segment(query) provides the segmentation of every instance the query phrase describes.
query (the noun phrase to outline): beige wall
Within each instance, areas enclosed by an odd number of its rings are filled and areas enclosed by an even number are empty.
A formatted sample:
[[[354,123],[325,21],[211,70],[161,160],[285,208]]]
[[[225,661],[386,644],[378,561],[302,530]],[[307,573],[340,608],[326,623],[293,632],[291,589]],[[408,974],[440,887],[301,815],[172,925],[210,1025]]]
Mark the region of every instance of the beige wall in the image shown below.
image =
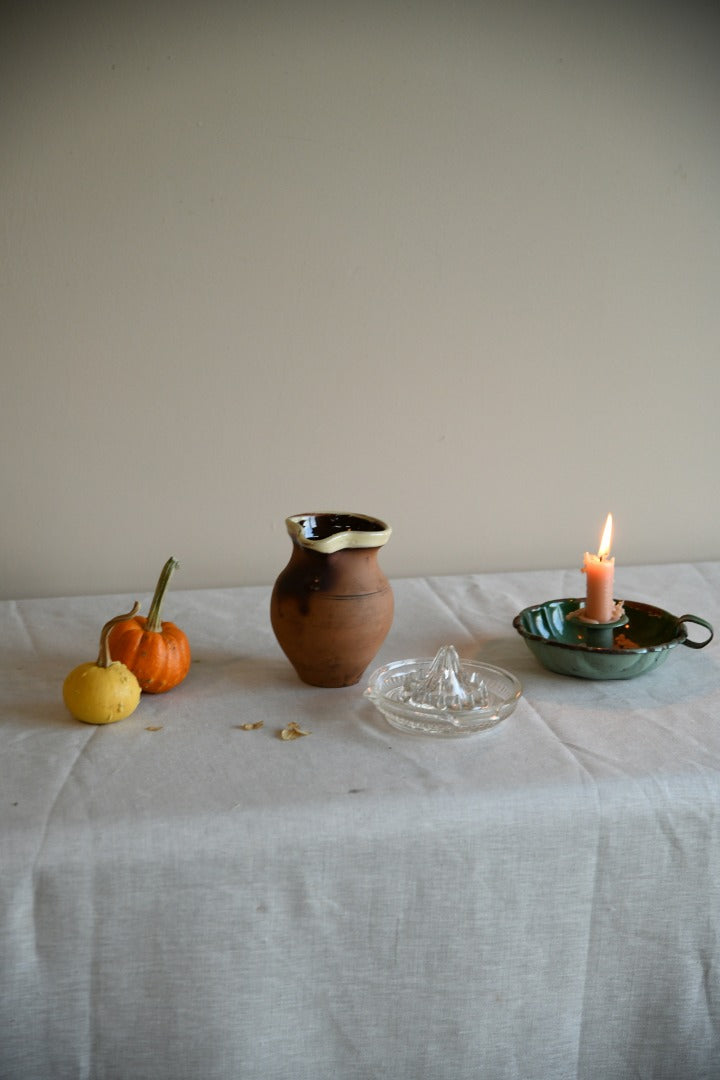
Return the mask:
[[[380,561],[391,575],[579,565],[585,548],[595,548],[607,510],[615,513],[617,564],[720,558],[718,493],[720,369],[720,85],[716,32],[702,4],[389,3],[168,3],[51,5],[41,20],[29,4],[4,23],[1,60],[2,322],[0,594],[16,597],[148,589],[171,552],[182,561],[174,588],[271,582],[290,554],[284,516],[309,509],[348,509],[386,517],[395,532]]]

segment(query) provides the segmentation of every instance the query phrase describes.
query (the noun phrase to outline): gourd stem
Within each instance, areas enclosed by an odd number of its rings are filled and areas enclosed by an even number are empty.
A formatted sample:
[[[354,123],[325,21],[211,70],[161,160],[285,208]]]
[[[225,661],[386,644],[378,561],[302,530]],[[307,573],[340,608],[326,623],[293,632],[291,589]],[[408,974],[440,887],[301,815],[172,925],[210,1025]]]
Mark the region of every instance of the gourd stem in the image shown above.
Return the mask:
[[[153,631],[157,632],[162,630],[161,611],[165,593],[171,576],[173,572],[179,564],[177,560],[171,556],[167,561],[159,577],[149,610],[145,627],[146,631]]]
[[[101,632],[97,666],[103,668],[109,667],[112,662],[112,658],[110,652],[108,638],[111,628],[117,623],[133,617],[139,609],[140,605],[136,600],[132,609],[129,613],[116,616],[109,620],[104,626]]]

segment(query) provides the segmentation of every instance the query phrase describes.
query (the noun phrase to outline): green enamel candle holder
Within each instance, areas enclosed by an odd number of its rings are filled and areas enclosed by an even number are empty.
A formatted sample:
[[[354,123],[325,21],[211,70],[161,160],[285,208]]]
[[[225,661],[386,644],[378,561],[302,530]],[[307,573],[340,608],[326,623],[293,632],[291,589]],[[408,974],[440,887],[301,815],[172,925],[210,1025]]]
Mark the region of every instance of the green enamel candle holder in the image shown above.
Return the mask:
[[[633,678],[654,669],[666,660],[671,650],[679,644],[699,650],[711,642],[714,633],[712,626],[702,618],[692,615],[675,616],[655,606],[633,601],[623,601],[624,615],[608,624],[585,623],[579,616],[584,600],[566,597],[526,608],[515,617],[513,625],[537,660],[547,669],[560,674],[600,680]],[[708,632],[708,636],[699,642],[688,638],[687,623],[697,624]]]

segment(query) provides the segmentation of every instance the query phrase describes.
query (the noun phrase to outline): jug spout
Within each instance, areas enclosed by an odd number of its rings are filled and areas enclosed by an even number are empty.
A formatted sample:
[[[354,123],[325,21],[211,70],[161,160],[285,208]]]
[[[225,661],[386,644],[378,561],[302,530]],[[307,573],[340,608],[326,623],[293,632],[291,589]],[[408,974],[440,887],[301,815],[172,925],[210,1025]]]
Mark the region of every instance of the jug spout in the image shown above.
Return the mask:
[[[309,549],[324,553],[328,553],[348,548],[359,548],[380,547],[387,543],[392,530],[386,523],[377,518],[361,514],[342,512],[319,512],[294,515],[286,518],[287,530],[293,541]]]

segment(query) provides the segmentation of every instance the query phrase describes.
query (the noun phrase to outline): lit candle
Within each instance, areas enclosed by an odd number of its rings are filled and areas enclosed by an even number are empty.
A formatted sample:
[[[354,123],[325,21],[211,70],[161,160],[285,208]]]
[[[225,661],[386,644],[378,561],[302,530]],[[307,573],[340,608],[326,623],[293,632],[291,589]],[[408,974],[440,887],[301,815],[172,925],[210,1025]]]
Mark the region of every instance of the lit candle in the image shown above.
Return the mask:
[[[584,616],[587,620],[602,623],[612,622],[615,606],[613,597],[614,579],[614,557],[609,556],[612,538],[612,515],[608,514],[597,555],[585,553],[582,570],[587,576]]]

